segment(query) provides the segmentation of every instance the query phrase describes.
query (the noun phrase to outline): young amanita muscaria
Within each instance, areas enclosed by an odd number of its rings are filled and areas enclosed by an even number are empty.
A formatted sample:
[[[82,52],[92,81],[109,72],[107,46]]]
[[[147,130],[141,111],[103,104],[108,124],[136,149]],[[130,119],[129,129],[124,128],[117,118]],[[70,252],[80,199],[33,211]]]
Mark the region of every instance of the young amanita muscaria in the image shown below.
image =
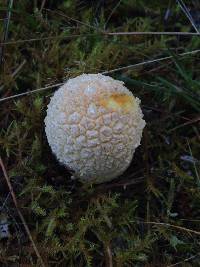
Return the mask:
[[[134,97],[132,93],[124,86],[122,82],[101,74],[84,74],[69,80],[61,87],[57,90],[49,103],[45,120],[45,129],[49,145],[59,161],[61,163],[75,172],[75,176],[81,180],[87,182],[99,183],[109,181],[117,177],[125,171],[131,162],[135,149],[139,146],[145,124],[140,106],[140,100]]]

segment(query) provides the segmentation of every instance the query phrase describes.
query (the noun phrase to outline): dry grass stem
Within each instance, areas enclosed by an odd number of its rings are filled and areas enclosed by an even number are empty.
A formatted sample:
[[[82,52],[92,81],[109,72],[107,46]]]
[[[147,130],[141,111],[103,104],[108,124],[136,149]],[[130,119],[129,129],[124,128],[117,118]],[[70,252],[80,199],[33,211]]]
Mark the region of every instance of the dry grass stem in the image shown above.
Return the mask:
[[[147,61],[142,62],[135,64],[130,65],[122,67],[107,71],[101,72],[99,73],[107,75],[108,74],[113,73],[119,71],[137,67],[154,63],[159,62],[173,58],[171,57],[173,56],[169,56],[161,58],[160,58]],[[3,102],[7,100],[15,99],[15,98],[24,96],[43,91],[53,88],[63,85],[63,83],[59,83],[57,84],[52,85],[45,87],[44,87],[18,94],[3,98],[0,99],[0,102]],[[195,54],[200,52],[200,49],[197,50],[186,52],[179,54],[179,56],[183,56]]]
[[[42,266],[44,267],[46,266],[43,261],[35,243],[32,237],[31,233],[25,220],[24,217],[21,212],[18,206],[18,203],[12,186],[6,170],[3,162],[0,156],[0,165],[4,175],[4,177],[8,186],[9,190],[11,195],[16,208],[19,216],[22,222],[28,236],[31,242],[35,252]]]

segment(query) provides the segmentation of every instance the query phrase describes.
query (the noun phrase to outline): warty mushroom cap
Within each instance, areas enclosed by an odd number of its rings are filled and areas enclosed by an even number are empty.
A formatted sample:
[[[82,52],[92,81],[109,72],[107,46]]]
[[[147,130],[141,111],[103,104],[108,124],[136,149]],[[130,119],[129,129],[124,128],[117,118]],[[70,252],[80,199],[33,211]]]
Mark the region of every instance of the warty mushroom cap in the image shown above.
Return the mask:
[[[99,183],[109,181],[121,175],[128,167],[132,159],[135,149],[139,146],[145,124],[140,106],[140,100],[137,98],[125,87],[123,82],[101,74],[83,74],[75,78],[70,79],[55,92],[48,106],[47,113],[45,120],[45,130],[50,147],[60,162],[75,172],[75,176],[84,182],[88,182]]]

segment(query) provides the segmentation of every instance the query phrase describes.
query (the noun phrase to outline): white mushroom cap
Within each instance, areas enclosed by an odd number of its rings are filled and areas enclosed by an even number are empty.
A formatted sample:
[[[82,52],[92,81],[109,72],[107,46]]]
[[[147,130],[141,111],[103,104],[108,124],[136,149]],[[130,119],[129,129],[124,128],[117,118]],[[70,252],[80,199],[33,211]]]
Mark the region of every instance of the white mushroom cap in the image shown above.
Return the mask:
[[[134,97],[132,93],[124,86],[122,82],[101,74],[84,74],[69,80],[61,87],[57,90],[49,103],[45,120],[45,129],[49,145],[59,161],[60,162],[75,172],[75,176],[84,181],[99,183],[112,180],[122,174],[128,167],[132,159],[135,149],[139,146],[145,122],[142,118],[143,116],[140,106],[140,100]]]

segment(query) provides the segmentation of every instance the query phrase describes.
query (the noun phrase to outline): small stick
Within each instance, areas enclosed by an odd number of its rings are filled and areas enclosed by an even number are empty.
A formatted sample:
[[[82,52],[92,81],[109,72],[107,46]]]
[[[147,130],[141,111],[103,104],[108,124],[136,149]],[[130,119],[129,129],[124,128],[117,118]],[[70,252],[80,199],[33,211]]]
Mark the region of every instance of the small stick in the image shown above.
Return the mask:
[[[58,35],[59,36],[38,37],[40,38],[25,39],[1,42],[0,45],[3,46],[7,45],[20,44],[30,42],[35,42],[49,40],[53,40],[58,39],[63,40],[71,38],[84,37],[94,36],[98,34],[100,34],[104,36],[123,35],[156,35],[163,36],[161,35],[178,36],[200,36],[200,33],[194,32],[105,32],[99,31],[99,33],[78,34],[74,34],[66,36],[62,36]]]
[[[105,248],[106,262],[106,267],[113,267],[112,253],[111,249],[109,245],[108,244]]]
[[[29,91],[15,95],[10,96],[0,99],[0,102],[11,99],[22,96],[31,94],[33,93],[42,91],[47,90],[51,88],[53,88],[63,85],[63,83],[59,83],[57,84],[56,84],[40,88],[30,91]]]
[[[40,8],[40,11],[41,13],[45,5],[46,1],[47,0],[43,0]]]
[[[200,34],[199,32],[155,32],[147,31],[145,32],[106,32],[103,34],[108,35],[137,35],[135,36],[140,35],[167,35],[171,36],[169,35],[180,36],[199,36]]]
[[[0,165],[2,169],[4,176],[4,177],[6,181],[11,195],[16,208],[19,216],[23,224],[29,238],[33,246],[35,252],[42,266],[42,267],[46,267],[37,248],[35,243],[31,235],[31,233],[27,225],[23,215],[22,214],[18,206],[17,200],[12,186],[6,170],[3,162],[0,156]]]
[[[159,62],[164,61],[170,59],[174,58],[172,57],[174,56],[168,56],[160,58],[144,61],[139,63],[133,64],[127,66],[121,67],[114,69],[102,72],[100,73],[103,74],[109,74],[117,71],[126,70],[132,68],[140,67],[141,66],[150,64]],[[198,53],[199,51],[200,53],[200,50],[192,50],[194,51],[190,51],[178,54],[178,56],[184,56]]]

